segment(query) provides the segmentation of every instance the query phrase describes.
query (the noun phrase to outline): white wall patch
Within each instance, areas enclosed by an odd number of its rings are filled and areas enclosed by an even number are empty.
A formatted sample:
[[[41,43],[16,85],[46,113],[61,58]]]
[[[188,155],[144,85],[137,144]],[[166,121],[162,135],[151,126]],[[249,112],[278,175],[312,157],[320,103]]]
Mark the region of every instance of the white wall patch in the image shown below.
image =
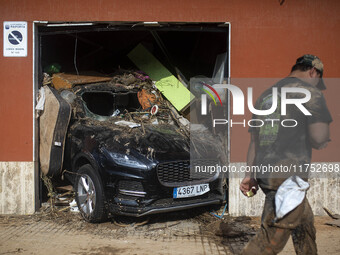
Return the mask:
[[[27,22],[18,21],[18,22],[13,21],[9,22],[10,21],[7,21],[3,22],[3,56],[6,57],[26,57],[27,55]]]

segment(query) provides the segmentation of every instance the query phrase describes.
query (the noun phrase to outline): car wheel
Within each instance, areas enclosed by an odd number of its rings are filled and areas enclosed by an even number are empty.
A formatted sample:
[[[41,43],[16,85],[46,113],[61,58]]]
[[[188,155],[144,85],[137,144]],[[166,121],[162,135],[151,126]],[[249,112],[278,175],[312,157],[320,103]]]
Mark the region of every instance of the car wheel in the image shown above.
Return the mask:
[[[75,183],[76,199],[77,204],[80,211],[85,220],[89,222],[99,222],[104,221],[107,217],[105,206],[105,197],[100,179],[99,179],[97,174],[91,165],[87,164],[79,168]]]

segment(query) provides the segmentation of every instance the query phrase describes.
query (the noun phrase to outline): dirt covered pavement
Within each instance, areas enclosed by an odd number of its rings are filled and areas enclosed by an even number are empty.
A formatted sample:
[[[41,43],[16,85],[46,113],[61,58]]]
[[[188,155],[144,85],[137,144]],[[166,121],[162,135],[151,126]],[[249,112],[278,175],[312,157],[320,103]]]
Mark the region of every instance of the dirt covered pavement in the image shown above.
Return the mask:
[[[28,216],[0,216],[0,254],[128,254],[237,254],[256,231],[259,227],[259,218],[240,217],[234,218],[226,216],[221,220],[210,214],[211,208],[198,209],[167,214],[155,215],[140,219],[121,217],[117,217],[113,220],[98,224],[93,224],[85,222],[78,213],[67,212],[47,213],[43,212]],[[340,254],[340,228],[324,225],[330,217],[316,217],[317,239],[319,254]],[[282,254],[294,254],[291,239]]]

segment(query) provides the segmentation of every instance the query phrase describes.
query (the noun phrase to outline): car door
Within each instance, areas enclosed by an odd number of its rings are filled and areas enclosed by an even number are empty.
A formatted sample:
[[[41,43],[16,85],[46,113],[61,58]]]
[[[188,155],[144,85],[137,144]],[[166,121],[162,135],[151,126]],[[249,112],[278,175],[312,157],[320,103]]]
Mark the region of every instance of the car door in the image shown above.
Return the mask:
[[[59,95],[58,91],[51,87],[46,86],[44,87],[45,95],[45,100],[44,109],[40,117],[39,125],[40,131],[39,151],[41,171],[46,175],[51,176],[59,175],[62,170],[64,156],[65,140],[68,127],[71,115],[71,105]]]

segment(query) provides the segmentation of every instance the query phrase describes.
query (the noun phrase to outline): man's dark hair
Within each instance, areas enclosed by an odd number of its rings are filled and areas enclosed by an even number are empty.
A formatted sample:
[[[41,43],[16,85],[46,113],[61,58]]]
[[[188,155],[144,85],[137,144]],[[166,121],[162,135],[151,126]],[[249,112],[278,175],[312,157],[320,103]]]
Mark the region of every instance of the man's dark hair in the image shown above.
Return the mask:
[[[302,64],[296,64],[292,67],[291,72],[298,70],[301,71],[306,71],[311,69],[312,67],[313,66]]]
[[[296,64],[292,67],[291,72],[298,70],[301,71],[306,71],[312,69],[313,67],[309,65],[301,64]],[[321,75],[320,71],[316,69],[317,73],[320,75]]]

